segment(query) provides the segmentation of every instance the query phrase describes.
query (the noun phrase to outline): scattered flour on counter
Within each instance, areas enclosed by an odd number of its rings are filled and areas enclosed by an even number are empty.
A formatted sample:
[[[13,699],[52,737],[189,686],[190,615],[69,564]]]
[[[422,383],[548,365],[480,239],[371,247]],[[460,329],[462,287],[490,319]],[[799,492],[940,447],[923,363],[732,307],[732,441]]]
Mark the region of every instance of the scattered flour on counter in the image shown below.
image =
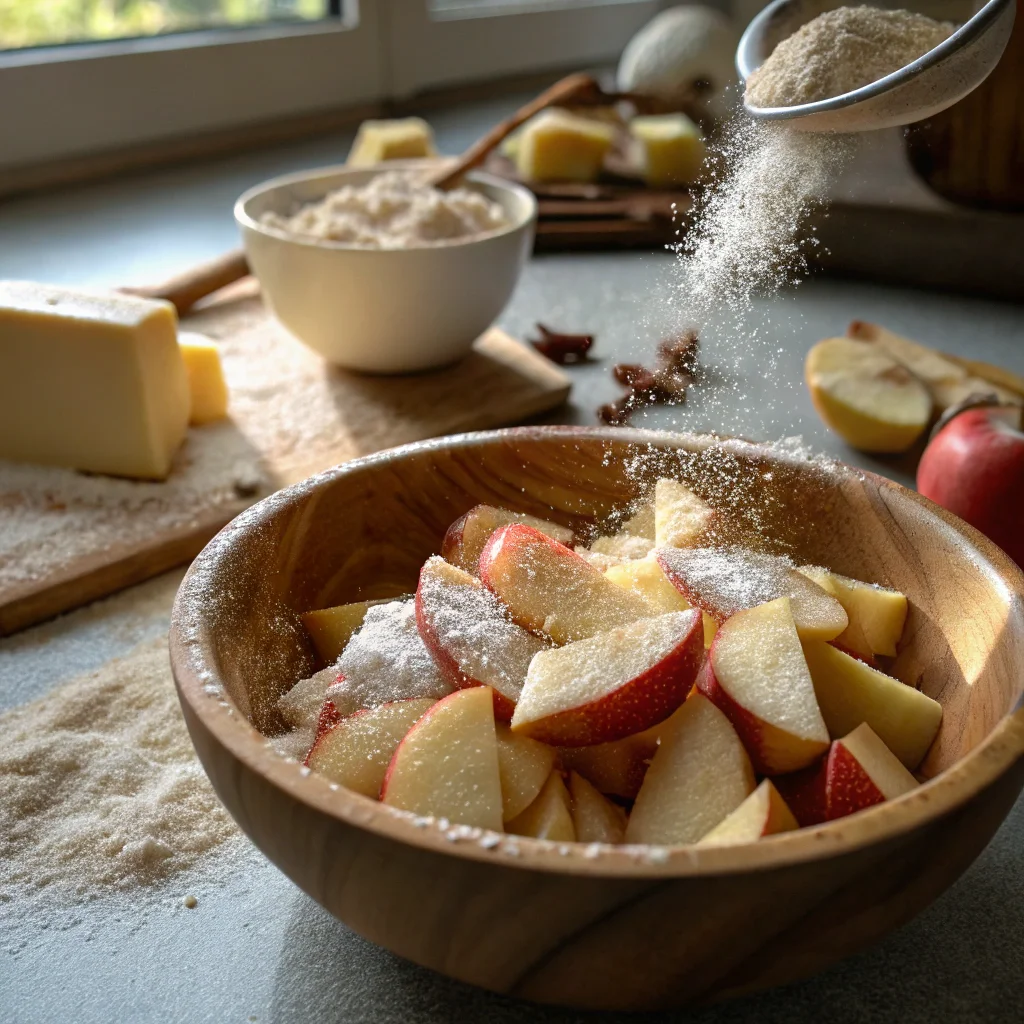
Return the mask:
[[[166,638],[159,639],[93,673],[79,677],[38,700],[0,715],[0,904],[47,896],[64,906],[162,881],[192,866],[240,833],[216,796],[196,758],[179,707],[169,669]]]

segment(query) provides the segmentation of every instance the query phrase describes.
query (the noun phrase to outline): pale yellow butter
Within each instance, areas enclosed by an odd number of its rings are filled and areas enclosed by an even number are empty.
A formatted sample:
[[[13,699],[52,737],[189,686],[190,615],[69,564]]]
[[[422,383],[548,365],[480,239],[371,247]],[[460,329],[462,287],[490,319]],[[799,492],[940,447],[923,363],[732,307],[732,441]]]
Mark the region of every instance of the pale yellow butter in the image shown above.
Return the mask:
[[[400,159],[411,159],[432,157],[437,155],[431,128],[427,122],[417,116],[402,119],[368,120],[361,123],[347,161],[348,165],[354,167],[372,166],[385,161]]]
[[[630,131],[635,141],[638,161],[647,184],[654,187],[692,184],[701,178],[706,149],[700,129],[692,120],[682,113],[669,114],[635,117],[630,124]]]
[[[612,124],[575,115],[561,109],[550,109],[539,114],[523,128],[516,153],[517,171],[522,178],[529,181],[595,181],[600,174],[604,159],[614,140],[615,130]]]
[[[204,335],[190,332],[180,332],[178,339],[187,374],[190,392],[190,424],[201,425],[227,417],[228,389],[224,377],[218,345]]]
[[[176,336],[176,314],[171,304],[112,293],[90,292],[28,282],[0,281],[0,458],[62,466],[104,474],[163,480],[187,429],[191,401],[185,367]]]

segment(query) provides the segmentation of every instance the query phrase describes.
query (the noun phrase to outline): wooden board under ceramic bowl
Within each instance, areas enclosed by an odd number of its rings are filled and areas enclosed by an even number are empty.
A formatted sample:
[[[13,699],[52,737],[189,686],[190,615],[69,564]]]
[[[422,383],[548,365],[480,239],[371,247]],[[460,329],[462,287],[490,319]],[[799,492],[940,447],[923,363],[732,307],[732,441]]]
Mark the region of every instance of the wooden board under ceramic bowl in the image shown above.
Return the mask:
[[[349,373],[330,366],[292,338],[267,314],[251,280],[182,321],[182,329],[202,332],[218,340],[231,397],[230,420],[190,429],[170,477],[161,484],[82,475],[67,470],[0,464],[0,635],[8,634],[189,561],[219,529],[245,507],[274,490],[349,459],[413,440],[517,422],[563,404],[570,390],[569,378],[559,368],[496,328],[479,338],[470,355],[451,367],[416,375],[379,377]]]
[[[756,991],[815,973],[906,922],[954,881],[989,841],[1024,786],[1024,576],[994,544],[926,499],[878,476],[766,446],[628,429],[547,427],[474,434],[409,446],[333,469],[244,512],[193,563],[176,598],[171,635],[172,666],[192,740],[220,798],[259,848],[302,888],[357,932],[404,957],[463,981],[538,1002],[597,1009],[653,1011]],[[491,844],[346,791],[274,754],[265,739],[282,729],[275,699],[316,665],[298,613],[337,602],[412,589],[422,560],[437,551],[447,524],[479,501],[503,505],[583,529],[629,502],[665,473],[681,478],[724,512],[734,538],[904,591],[911,601],[906,633],[894,671],[944,705],[943,725],[921,769],[925,784],[904,796],[835,822],[730,848],[585,847],[498,835]]]

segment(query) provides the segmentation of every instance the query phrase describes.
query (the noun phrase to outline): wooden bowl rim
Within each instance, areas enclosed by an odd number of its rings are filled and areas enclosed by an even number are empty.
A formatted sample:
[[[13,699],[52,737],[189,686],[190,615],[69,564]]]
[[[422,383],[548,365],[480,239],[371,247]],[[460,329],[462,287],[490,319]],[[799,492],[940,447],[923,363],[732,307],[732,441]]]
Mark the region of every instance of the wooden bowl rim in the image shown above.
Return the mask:
[[[714,435],[613,427],[537,426],[475,432],[408,444],[347,462],[278,492],[249,508],[224,528],[196,558],[182,582],[173,607],[169,643],[172,669],[180,699],[208,732],[240,762],[279,789],[318,812],[353,826],[430,852],[491,863],[497,866],[594,877],[659,878],[709,876],[773,869],[847,853],[912,830],[959,807],[1006,772],[1024,753],[1024,695],[973,750],[940,774],[906,795],[834,822],[768,837],[753,844],[729,847],[666,846],[660,847],[569,844],[492,832],[486,846],[479,841],[486,833],[453,823],[417,817],[337,786],[269,749],[269,741],[240,714],[228,698],[212,666],[202,661],[201,648],[212,643],[213,630],[204,622],[189,584],[226,556],[234,533],[254,529],[289,504],[343,477],[430,450],[454,448],[520,439],[535,442],[581,439],[696,449],[717,445],[807,467],[806,459],[781,447]],[[828,463],[834,471],[868,481],[917,502],[971,544],[980,558],[991,566],[1009,592],[1024,602],[1024,575],[1005,553],[975,529],[919,494],[881,476],[837,461]]]

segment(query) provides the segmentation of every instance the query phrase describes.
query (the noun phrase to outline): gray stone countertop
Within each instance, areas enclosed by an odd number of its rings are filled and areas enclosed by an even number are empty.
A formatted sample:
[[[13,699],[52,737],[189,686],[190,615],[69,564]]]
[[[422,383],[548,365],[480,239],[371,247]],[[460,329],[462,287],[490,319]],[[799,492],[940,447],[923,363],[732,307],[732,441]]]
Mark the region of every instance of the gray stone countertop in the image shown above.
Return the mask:
[[[370,1022],[405,1024],[466,1022],[575,1021],[593,1017],[518,1003],[472,989],[408,964],[352,934],[300,891],[243,839],[203,869],[129,902],[103,898],[58,919],[27,906],[0,911],[0,1022],[57,1022]],[[903,1024],[1024,1020],[1024,803],[1019,803],[993,842],[961,880],[916,920],[877,946],[810,981],[761,996],[689,1014],[643,1017],[727,1024],[897,1021]],[[815,280],[784,296],[758,304],[735,337],[704,349],[708,380],[685,407],[637,418],[637,424],[734,432],[758,438],[800,435],[814,448],[911,483],[899,461],[881,461],[853,453],[819,424],[801,382],[802,356],[816,339],[841,333],[852,317],[875,321],[944,349],[1024,371],[1024,312],[1012,305],[835,280]],[[158,280],[237,244],[231,202],[246,186],[275,173],[343,160],[351,133],[0,203],[0,276],[104,285]],[[538,318],[564,329],[594,331],[600,362],[570,370],[575,386],[570,405],[553,420],[593,423],[593,408],[617,393],[607,373],[613,361],[645,359],[675,306],[678,280],[671,257],[659,254],[548,255],[533,259],[500,323],[521,338]],[[164,632],[180,572],[176,572],[0,642],[0,709],[15,706]],[[517,101],[515,97],[430,114],[444,151],[456,152]],[[194,911],[181,906],[186,892],[200,898]]]

